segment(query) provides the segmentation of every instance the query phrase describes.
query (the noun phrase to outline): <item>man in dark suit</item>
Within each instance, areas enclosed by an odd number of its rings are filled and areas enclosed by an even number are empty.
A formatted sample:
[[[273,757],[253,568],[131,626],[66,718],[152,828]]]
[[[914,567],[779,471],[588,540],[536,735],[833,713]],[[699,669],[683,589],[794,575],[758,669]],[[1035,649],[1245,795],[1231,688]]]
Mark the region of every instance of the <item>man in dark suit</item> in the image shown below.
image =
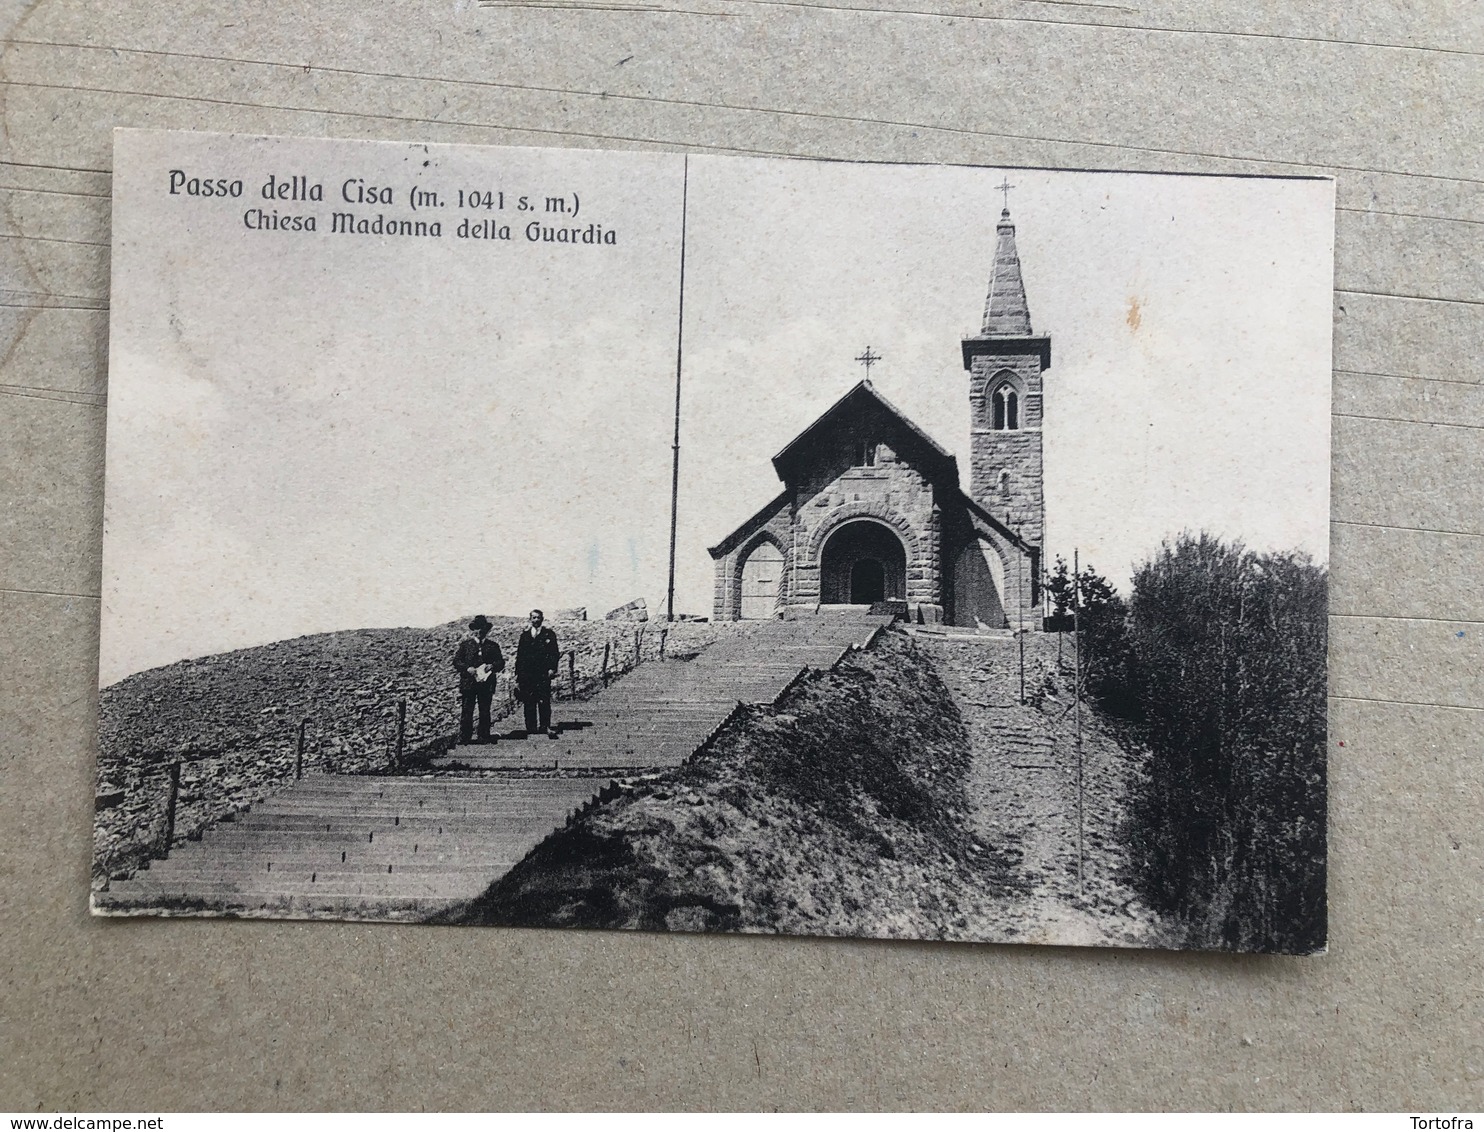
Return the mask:
[[[479,713],[478,743],[490,742],[491,704],[496,682],[496,674],[506,667],[499,644],[487,638],[492,623],[481,613],[468,624],[472,634],[460,642],[453,657],[453,665],[459,674],[461,703],[460,742],[467,745],[472,741],[474,705],[478,703]]]
[[[556,675],[560,661],[560,650],[555,632],[544,626],[544,614],[539,609],[530,611],[528,628],[522,632],[518,641],[515,664],[516,696],[523,703],[526,733],[545,732],[555,737],[551,724],[551,700],[552,682]]]

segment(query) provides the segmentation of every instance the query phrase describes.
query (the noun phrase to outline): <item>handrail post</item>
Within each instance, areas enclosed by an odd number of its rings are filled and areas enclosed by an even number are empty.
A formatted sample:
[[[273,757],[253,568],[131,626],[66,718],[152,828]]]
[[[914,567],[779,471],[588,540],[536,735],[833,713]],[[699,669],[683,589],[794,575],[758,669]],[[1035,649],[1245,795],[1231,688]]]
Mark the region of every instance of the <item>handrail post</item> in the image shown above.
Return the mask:
[[[303,759],[307,719],[301,719],[298,729],[295,765],[295,780],[303,779]]]
[[[605,642],[601,673],[601,677],[604,687],[607,687],[609,682],[609,663],[611,646],[611,642]]]
[[[666,653],[666,646],[669,629],[666,627],[661,629],[660,635],[659,656],[659,660],[664,660]]]
[[[169,790],[167,803],[165,829],[163,841],[163,849],[159,856],[163,859],[168,857],[174,836],[181,769],[181,764],[178,760],[169,766]]]
[[[397,725],[395,746],[394,767],[401,767],[404,748],[405,728],[407,709],[407,700],[403,697],[398,703]]]
[[[571,699],[575,701],[577,698],[577,689],[575,673],[575,647],[567,652],[569,676],[569,686]]]

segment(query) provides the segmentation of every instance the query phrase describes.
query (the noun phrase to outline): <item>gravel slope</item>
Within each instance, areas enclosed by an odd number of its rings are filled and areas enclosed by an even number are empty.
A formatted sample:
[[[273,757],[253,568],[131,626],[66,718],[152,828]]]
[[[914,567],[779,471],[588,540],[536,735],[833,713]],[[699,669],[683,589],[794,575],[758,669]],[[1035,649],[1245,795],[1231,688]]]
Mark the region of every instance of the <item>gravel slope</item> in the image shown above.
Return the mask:
[[[1146,757],[1142,748],[1120,742],[1115,728],[1085,702],[1082,707],[1082,871],[1078,871],[1078,742],[1071,692],[1073,682],[1070,637],[1059,661],[1055,638],[1031,636],[1026,642],[1026,704],[1019,701],[1019,652],[1014,640],[979,639],[960,643],[924,639],[924,649],[947,684],[966,723],[972,762],[967,788],[972,807],[971,828],[989,843],[1016,846],[1018,875],[1030,886],[1024,897],[1007,902],[981,925],[984,938],[1017,938],[1025,941],[1092,946],[1169,946],[1172,940],[1127,884],[1129,865],[1123,840],[1128,785]]]

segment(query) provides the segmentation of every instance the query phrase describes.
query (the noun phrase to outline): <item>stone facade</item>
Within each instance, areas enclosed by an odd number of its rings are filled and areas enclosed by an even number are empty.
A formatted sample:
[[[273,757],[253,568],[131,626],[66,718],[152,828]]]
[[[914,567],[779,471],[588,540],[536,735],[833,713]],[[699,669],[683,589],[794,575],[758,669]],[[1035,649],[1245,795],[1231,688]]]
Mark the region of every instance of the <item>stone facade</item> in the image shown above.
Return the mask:
[[[825,593],[831,545],[856,524],[865,523],[887,530],[901,547],[900,591],[881,594],[923,608],[926,619],[941,618],[942,574],[939,489],[932,473],[953,465],[953,459],[880,398],[867,383],[861,383],[812,427],[807,442],[801,437],[780,459],[786,490],[711,553],[717,562],[714,616],[721,620],[739,617],[746,562],[756,547],[767,542],[783,552],[785,562],[777,607],[813,607],[841,595]]]
[[[974,353],[968,361],[971,416],[970,496],[1036,547],[1044,545],[1044,521],[1041,354],[1038,349],[1017,353],[1003,352],[1014,348],[1013,344],[981,339],[965,343],[965,351],[990,350],[994,353]],[[1018,428],[994,428],[994,396],[1003,386],[1016,390],[1018,409]],[[1043,340],[1024,340],[1036,345]]]

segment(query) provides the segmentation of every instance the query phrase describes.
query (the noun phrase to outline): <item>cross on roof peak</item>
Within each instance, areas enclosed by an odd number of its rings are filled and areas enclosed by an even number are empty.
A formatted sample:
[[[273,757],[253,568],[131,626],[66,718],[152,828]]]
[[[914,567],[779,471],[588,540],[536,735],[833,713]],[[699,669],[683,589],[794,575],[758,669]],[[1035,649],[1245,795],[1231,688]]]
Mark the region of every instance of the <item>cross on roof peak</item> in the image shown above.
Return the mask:
[[[881,355],[873,353],[871,347],[868,345],[862,355],[857,356],[854,360],[862,363],[865,367],[867,380],[868,379],[871,366],[882,359]]]
[[[1004,215],[1008,215],[1008,195],[1009,191],[1017,187],[1009,182],[1006,176],[1000,185],[994,187],[1004,194],[1004,205],[1003,209]]]

